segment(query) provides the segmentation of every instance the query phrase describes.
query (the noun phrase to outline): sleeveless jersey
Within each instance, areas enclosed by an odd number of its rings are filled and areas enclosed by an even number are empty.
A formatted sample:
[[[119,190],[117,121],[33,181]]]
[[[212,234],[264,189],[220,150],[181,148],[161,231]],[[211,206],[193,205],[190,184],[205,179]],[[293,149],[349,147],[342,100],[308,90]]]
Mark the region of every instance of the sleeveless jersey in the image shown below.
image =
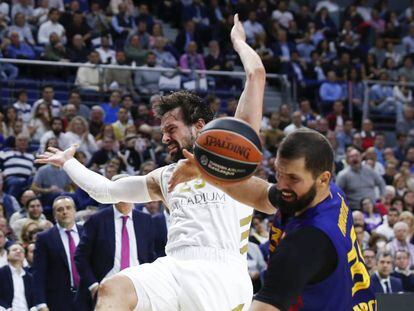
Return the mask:
[[[370,287],[370,277],[365,266],[360,248],[356,240],[356,236],[353,225],[352,215],[346,203],[344,194],[335,184],[331,183],[330,188],[330,196],[314,207],[308,209],[300,215],[292,217],[282,224],[280,212],[276,213],[271,232],[269,249],[272,254],[284,236],[301,227],[312,226],[322,231],[329,237],[337,252],[338,263],[334,272],[326,279],[318,283],[307,285],[296,302],[289,310],[315,310],[372,311],[376,310],[376,303],[375,296]]]
[[[185,246],[190,246],[211,248],[217,250],[225,250],[234,253],[241,254],[246,258],[247,249],[250,225],[253,212],[253,208],[236,201],[220,190],[201,179],[197,179],[184,183],[178,184],[172,192],[167,192],[167,187],[168,181],[174,169],[175,164],[171,164],[162,171],[160,181],[162,193],[170,212],[170,224],[168,232],[168,241],[166,247],[166,253],[168,254],[175,249]]]

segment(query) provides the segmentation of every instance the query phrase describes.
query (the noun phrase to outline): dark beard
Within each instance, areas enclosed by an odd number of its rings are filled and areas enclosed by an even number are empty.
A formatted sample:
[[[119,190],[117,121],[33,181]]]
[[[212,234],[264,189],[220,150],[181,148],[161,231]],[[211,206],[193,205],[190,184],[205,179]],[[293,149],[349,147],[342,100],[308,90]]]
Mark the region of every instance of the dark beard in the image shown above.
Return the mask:
[[[190,152],[193,153],[193,145],[191,145],[183,148],[179,148],[177,152],[171,155],[171,158],[173,162],[177,162],[182,159],[186,159],[185,158],[183,154],[183,149],[185,149]]]
[[[301,198],[297,198],[296,193],[286,190],[280,190],[276,189],[276,197],[275,195],[276,203],[276,207],[280,209],[283,214],[288,214],[292,215],[298,212],[302,211],[309,206],[314,199],[316,195],[316,181],[312,186],[307,193],[304,194]],[[282,196],[282,191],[287,192],[292,194],[294,198],[293,200],[289,202],[284,200]]]

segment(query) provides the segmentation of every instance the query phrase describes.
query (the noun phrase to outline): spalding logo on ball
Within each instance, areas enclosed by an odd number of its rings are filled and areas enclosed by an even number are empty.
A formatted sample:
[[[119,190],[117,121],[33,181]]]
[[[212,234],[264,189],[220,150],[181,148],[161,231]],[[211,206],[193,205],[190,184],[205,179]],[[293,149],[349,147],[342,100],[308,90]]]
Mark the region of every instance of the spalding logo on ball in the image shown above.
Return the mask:
[[[251,128],[249,124],[241,120],[229,117],[212,120],[203,128],[196,140],[194,148],[194,154],[200,168],[209,175],[221,181],[226,182],[239,181],[247,178],[253,174],[260,163],[262,159],[261,143],[257,133]]]

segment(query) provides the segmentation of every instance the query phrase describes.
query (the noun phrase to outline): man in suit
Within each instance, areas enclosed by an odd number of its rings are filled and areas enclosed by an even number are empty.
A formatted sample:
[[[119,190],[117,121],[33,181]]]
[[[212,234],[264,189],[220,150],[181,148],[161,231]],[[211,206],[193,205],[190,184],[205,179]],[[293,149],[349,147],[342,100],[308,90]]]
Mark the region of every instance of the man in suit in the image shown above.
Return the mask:
[[[0,310],[28,310],[34,307],[34,298],[33,289],[34,287],[32,275],[24,270],[23,265],[25,254],[23,247],[19,244],[13,244],[8,249],[8,265],[7,265],[0,269]]]
[[[151,262],[155,259],[154,248],[154,232],[151,216],[142,212],[135,210],[133,204],[129,203],[120,202],[111,207],[105,208],[90,217],[84,226],[84,232],[76,252],[75,260],[81,279],[81,284],[76,299],[80,305],[88,304],[90,310],[92,301],[96,299],[96,294],[100,283],[105,279],[128,267]],[[111,180],[116,180],[128,175],[116,175]]]
[[[75,219],[76,207],[72,198],[68,196],[59,196],[54,200],[53,207],[53,211],[57,224],[49,230],[38,235],[35,248],[33,268],[36,287],[36,306],[41,310],[56,310],[63,311],[75,309],[74,299],[77,288],[79,284],[79,276],[74,261],[74,256],[76,247],[79,242],[83,227],[75,225]]]
[[[377,263],[378,270],[371,276],[371,280],[372,288],[375,293],[395,293],[402,292],[403,290],[402,284],[401,280],[395,277],[391,276],[391,274],[393,267],[393,258],[390,252],[384,252],[379,255],[378,260],[378,265]]]
[[[414,273],[410,269],[410,253],[406,250],[397,250],[395,257],[395,268],[391,275],[401,280],[404,292],[414,292]]]

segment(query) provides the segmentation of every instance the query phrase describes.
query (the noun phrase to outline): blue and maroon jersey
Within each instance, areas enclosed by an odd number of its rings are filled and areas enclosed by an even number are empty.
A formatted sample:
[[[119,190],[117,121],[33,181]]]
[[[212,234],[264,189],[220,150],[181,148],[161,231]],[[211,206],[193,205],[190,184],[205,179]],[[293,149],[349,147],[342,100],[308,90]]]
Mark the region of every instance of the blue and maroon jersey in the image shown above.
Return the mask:
[[[280,211],[276,213],[271,230],[269,248],[271,256],[284,236],[302,227],[312,226],[324,232],[329,238],[336,249],[338,261],[337,266],[333,273],[323,281],[306,286],[295,304],[289,310],[317,310],[372,311],[376,310],[376,303],[375,296],[370,287],[370,276],[365,266],[360,248],[357,242],[351,212],[347,205],[343,192],[335,184],[331,183],[330,188],[330,196],[314,207],[308,209],[299,216],[292,217],[282,224]]]

